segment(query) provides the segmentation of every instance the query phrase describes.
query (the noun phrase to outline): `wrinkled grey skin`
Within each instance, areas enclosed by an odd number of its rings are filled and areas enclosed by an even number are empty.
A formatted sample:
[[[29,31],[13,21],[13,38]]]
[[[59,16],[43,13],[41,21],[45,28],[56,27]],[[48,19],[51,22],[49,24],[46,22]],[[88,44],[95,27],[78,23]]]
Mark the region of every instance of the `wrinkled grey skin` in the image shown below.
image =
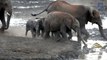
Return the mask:
[[[51,3],[50,3],[46,9],[41,12],[37,14],[31,14],[32,16],[36,16],[46,11],[48,13],[52,12],[53,11],[61,11],[69,13],[75,17],[76,18],[77,18],[80,24],[80,28],[82,35],[86,36],[84,38],[84,40],[88,41],[86,40],[89,38],[89,34],[86,29],[85,27],[85,23],[86,24],[89,22],[97,24],[99,28],[99,31],[102,37],[107,40],[107,38],[104,34],[102,24],[101,18],[99,13],[100,12],[95,9],[93,9],[89,7],[82,5],[74,5],[70,4],[65,1],[56,1]]]
[[[26,24],[26,30],[25,35],[27,36],[28,31],[30,31],[32,35],[33,38],[36,37],[36,21],[30,20],[28,20]]]
[[[77,32],[78,41],[79,43],[82,39],[83,42],[83,40],[81,36],[80,29],[80,25],[77,19],[76,19],[71,15],[67,13],[59,11],[52,11],[54,12],[50,12],[45,19],[43,24],[45,31],[45,35],[44,33],[45,37],[44,35],[45,38],[49,38],[49,34],[50,32],[54,32],[56,36],[57,36],[57,38],[58,40],[60,36],[58,35],[61,34],[63,38],[63,39],[68,40],[66,33],[66,28],[72,29],[76,32]],[[55,32],[56,32],[57,33],[55,33]]]
[[[1,31],[3,31],[9,28],[10,21],[12,13],[12,9],[11,0],[0,0],[0,19],[2,24],[1,29]],[[5,16],[5,10],[6,12],[7,17],[7,21],[6,23]]]

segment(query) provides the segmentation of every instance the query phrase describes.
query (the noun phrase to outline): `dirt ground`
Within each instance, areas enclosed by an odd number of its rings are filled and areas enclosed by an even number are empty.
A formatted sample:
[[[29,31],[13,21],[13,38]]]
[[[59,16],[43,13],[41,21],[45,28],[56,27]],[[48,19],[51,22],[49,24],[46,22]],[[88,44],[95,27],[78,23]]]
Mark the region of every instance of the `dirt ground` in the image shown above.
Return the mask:
[[[7,60],[18,60],[16,59],[25,60],[23,59],[27,60],[25,59],[29,60],[36,59],[41,60],[48,59],[50,60],[54,58],[54,60],[58,60],[63,59],[58,57],[66,56],[64,58],[72,57],[73,58],[77,58],[80,53],[80,48],[78,43],[73,41],[66,41],[56,42],[56,41],[51,39],[45,40],[41,38],[31,38],[30,31],[27,37],[25,35],[25,31],[24,29],[26,28],[22,27],[10,27],[7,31],[3,32],[0,32],[0,60],[2,59]]]
[[[18,37],[16,36],[21,37],[27,37],[31,38],[31,33],[29,31],[28,34],[29,35],[25,36],[25,30],[26,32],[25,27],[17,26],[11,26],[13,27],[9,27],[9,29],[4,32],[0,32],[0,35],[9,36],[14,36]]]

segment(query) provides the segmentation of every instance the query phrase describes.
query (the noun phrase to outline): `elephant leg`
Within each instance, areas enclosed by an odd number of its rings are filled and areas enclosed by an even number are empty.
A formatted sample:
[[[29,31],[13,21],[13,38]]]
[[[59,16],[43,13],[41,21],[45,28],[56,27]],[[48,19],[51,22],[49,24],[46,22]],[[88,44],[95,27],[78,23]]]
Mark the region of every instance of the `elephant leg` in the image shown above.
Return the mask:
[[[12,15],[12,8],[11,3],[8,7],[7,5],[5,10],[7,11],[7,27],[6,25],[5,29],[8,29],[10,24],[10,20]],[[9,3],[10,3],[10,2],[9,1]]]
[[[1,30],[4,31],[6,26],[6,23],[4,18],[1,19],[2,25]]]
[[[48,31],[44,33],[44,38],[46,39],[50,37],[49,35],[49,31]]]
[[[27,29],[25,33],[26,37],[29,30]]]
[[[44,33],[43,38],[45,39],[49,38],[50,28],[49,26],[51,25],[46,21],[44,21],[43,25],[44,29]]]
[[[48,26],[50,25],[46,25],[44,28],[44,36],[42,36],[46,39],[50,37],[50,36],[49,33],[50,35],[50,30]]]
[[[72,33],[71,29],[67,29],[66,32],[69,36],[68,38],[69,40],[72,39]]]
[[[4,13],[4,9],[3,8],[0,12],[1,12],[0,15],[0,17],[2,25],[1,30],[4,31],[6,26],[5,17]]]
[[[57,32],[50,32],[50,37],[54,38],[55,36],[53,35]]]
[[[27,34],[30,29],[28,25],[26,23],[26,29],[25,36],[27,36]]]
[[[85,28],[86,27],[81,28],[81,34],[86,35],[83,37],[86,42],[89,37],[89,34],[87,30]]]
[[[56,41],[60,41],[61,37],[60,36],[60,32],[58,30],[57,32],[53,32],[52,31],[52,35],[54,33],[55,35]]]
[[[40,30],[36,30],[36,33],[39,38],[40,35]]]
[[[36,35],[36,31],[32,30],[31,31],[31,32],[33,39]]]
[[[87,45],[81,35],[81,32],[79,28],[76,28],[77,35],[78,41],[80,44],[81,46],[81,40],[86,47]]]
[[[62,38],[65,38],[63,39],[68,40],[66,33],[66,26],[63,24],[61,27],[60,31],[62,36]]]
[[[41,36],[42,38],[44,34],[44,30],[41,30]]]
[[[12,15],[7,15],[7,26],[4,28],[6,29],[10,28],[9,27],[11,16]]]
[[[78,42],[81,42],[82,38],[81,34],[80,29],[77,28],[76,30],[77,34]]]

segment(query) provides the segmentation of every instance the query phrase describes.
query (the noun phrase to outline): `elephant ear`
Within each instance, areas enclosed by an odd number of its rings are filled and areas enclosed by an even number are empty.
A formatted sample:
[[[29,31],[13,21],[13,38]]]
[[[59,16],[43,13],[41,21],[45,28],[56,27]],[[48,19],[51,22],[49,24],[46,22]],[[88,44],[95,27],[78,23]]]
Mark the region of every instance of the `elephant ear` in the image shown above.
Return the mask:
[[[100,16],[99,12],[95,9],[90,9],[90,14],[92,18],[96,18]]]
[[[89,20],[93,23],[95,23],[101,20],[100,18],[100,14],[98,10],[94,9],[90,9],[90,13],[89,11],[90,17],[91,19]]]

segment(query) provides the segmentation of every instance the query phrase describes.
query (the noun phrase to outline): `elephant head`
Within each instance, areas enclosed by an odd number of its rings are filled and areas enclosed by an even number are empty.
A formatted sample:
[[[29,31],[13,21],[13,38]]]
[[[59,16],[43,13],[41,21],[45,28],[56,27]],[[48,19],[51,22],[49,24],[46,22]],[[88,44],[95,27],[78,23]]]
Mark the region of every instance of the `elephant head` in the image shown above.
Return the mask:
[[[97,24],[99,28],[100,33],[103,38],[107,40],[107,38],[104,34],[103,30],[102,23],[101,19],[100,14],[97,10],[93,9],[90,9],[90,15],[91,17],[90,22]]]
[[[12,9],[11,0],[0,0],[0,11],[1,15],[0,18],[2,23],[2,27],[1,28],[3,31],[9,28],[10,21],[12,13]],[[7,20],[6,18],[7,22],[5,20],[5,14],[6,16],[7,14]],[[6,11],[6,14],[5,13]]]

